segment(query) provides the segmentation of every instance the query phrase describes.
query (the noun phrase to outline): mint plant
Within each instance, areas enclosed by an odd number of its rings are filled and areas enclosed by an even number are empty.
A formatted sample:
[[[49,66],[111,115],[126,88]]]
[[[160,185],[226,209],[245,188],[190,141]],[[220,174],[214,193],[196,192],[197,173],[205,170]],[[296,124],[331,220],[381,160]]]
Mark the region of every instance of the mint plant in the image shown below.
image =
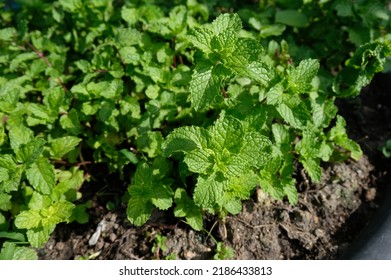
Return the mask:
[[[15,7],[0,2],[0,258],[37,258],[35,252],[27,246],[41,247],[49,238],[58,223],[88,222],[86,210],[92,203],[83,199],[82,186],[92,193],[103,174],[109,173],[125,183],[127,190],[116,185],[118,194],[127,205],[127,216],[131,223],[140,226],[147,222],[155,208],[170,212],[197,230],[202,230],[204,213],[217,214],[220,218],[241,212],[242,201],[248,199],[257,187],[277,199],[285,199],[292,204],[298,203],[295,172],[303,167],[314,182],[321,180],[321,163],[348,157],[358,159],[362,153],[359,145],[348,138],[346,125],[335,104],[336,98],[357,96],[362,88],[370,82],[374,74],[384,70],[391,52],[389,32],[390,11],[383,8],[387,1],[358,1],[262,1],[250,4],[228,1],[175,1],[175,5],[166,1],[57,1],[19,1]],[[230,255],[220,246],[221,256]]]
[[[280,70],[275,68],[274,62],[261,57],[266,54],[255,39],[239,37],[241,22],[236,14],[223,14],[211,24],[191,31],[189,41],[202,52],[197,57],[196,64],[189,87],[192,106],[196,111],[203,111],[207,108],[221,111],[215,123],[206,128],[191,126],[177,128],[168,135],[162,146],[163,156],[168,157],[180,152],[184,154],[183,161],[190,172],[198,174],[193,194],[194,204],[203,210],[223,216],[227,213],[236,214],[241,211],[241,200],[248,199],[257,185],[274,197],[280,199],[287,196],[291,204],[298,202],[294,176],[294,162],[297,158],[313,181],[319,181],[321,176],[320,161],[329,161],[336,148],[340,147],[350,152],[353,158],[358,159],[362,153],[360,147],[347,137],[344,119],[337,115],[337,111],[332,99],[318,93],[319,86],[315,83],[319,65],[318,61],[313,59],[302,60],[297,66],[288,65],[286,69]],[[245,78],[245,87],[237,83]],[[338,118],[335,126],[330,125],[334,118]]]

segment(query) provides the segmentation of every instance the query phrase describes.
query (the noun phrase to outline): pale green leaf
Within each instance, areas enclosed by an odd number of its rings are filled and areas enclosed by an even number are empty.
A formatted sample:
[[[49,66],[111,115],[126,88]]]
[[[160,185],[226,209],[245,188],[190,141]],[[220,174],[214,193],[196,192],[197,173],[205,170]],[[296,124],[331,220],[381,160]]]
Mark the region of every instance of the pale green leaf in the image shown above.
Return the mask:
[[[51,226],[53,227],[44,227],[34,228],[27,230],[27,237],[29,242],[33,247],[38,248],[42,247],[49,239],[51,234],[54,230],[56,226]]]
[[[0,260],[12,260],[16,250],[16,244],[12,242],[5,242],[2,247],[0,253]]]
[[[243,134],[244,134],[243,127],[242,123],[237,119],[230,116],[223,116],[218,119],[214,125],[209,130],[211,146],[215,153],[221,153],[225,147],[229,152],[238,152],[242,144]]]
[[[36,251],[30,248],[26,247],[17,247],[15,251],[12,259],[15,260],[38,260],[38,256]]]
[[[272,79],[273,79],[275,75],[274,70],[264,63],[259,61],[255,61],[247,64],[243,64],[230,65],[230,69],[236,73],[238,75],[242,76],[247,77],[255,81],[265,87],[267,87]]]
[[[207,109],[214,104],[218,104],[223,101],[221,90],[224,81],[230,73],[222,64],[215,64],[208,60],[204,60],[197,64],[192,75],[192,79],[189,86],[189,90],[191,94],[190,97],[193,106],[196,111],[204,110]]]
[[[48,228],[57,225],[58,223],[65,222],[70,218],[75,207],[75,205],[70,202],[66,201],[61,201],[41,210],[41,214],[43,217],[41,221],[41,225],[44,227]]]
[[[10,90],[9,90],[4,94],[0,95],[0,111],[8,114],[12,113],[12,112],[17,106],[17,104],[19,100],[20,92],[18,89],[14,88]]]
[[[9,193],[12,191],[17,191],[19,187],[24,169],[23,166],[17,165],[19,166],[15,166],[11,168],[13,169],[7,169],[6,173],[5,175],[4,169],[2,169],[3,171],[1,172],[3,176],[4,181],[3,182],[0,186],[0,190],[2,189],[4,192]]]
[[[311,82],[315,77],[319,69],[320,65],[317,59],[307,59],[300,62],[298,66],[294,68],[293,67],[288,69],[288,86],[291,92],[296,94],[297,93],[303,93],[307,92],[311,90]]]
[[[11,209],[12,208],[11,199],[12,196],[8,194],[0,192],[0,210],[6,211]]]
[[[199,127],[191,126],[181,127],[176,129],[168,135],[166,139],[162,145],[163,156],[167,157],[173,154],[173,153],[181,151],[186,153],[196,149],[202,149],[207,147],[208,132],[204,129]]]
[[[77,145],[81,142],[81,139],[77,137],[71,136],[65,136],[63,137],[57,138],[50,141],[50,153],[52,158],[59,159],[71,151],[75,149]]]
[[[20,242],[24,242],[26,241],[25,236],[23,233],[17,232],[6,232],[2,231],[1,233],[0,231],[0,238],[5,238],[15,240]],[[0,225],[3,224],[3,223],[0,218]]]
[[[286,179],[282,181],[283,188],[284,192],[286,195],[290,204],[292,205],[296,205],[298,201],[298,193],[296,187],[295,180],[290,178],[291,179],[286,180]]]
[[[292,107],[284,103],[278,105],[276,109],[283,119],[294,128],[302,129],[305,128],[306,124],[309,119],[308,113],[302,106]]]
[[[213,209],[217,206],[219,201],[223,198],[224,190],[226,186],[227,182],[221,175],[214,173],[210,176],[200,175],[198,178],[196,187],[194,191],[194,196],[193,198],[196,205],[202,207],[202,208]]]
[[[43,218],[41,215],[39,210],[35,210],[31,209],[27,211],[23,211],[18,214],[15,219],[15,226],[20,229],[30,229],[34,228],[39,227]]]
[[[121,10],[121,15],[122,19],[126,21],[129,25],[134,25],[139,19],[139,13],[137,9],[135,8],[128,8],[125,6],[123,6]]]
[[[322,172],[319,162],[320,161],[312,158],[306,158],[300,157],[300,161],[303,165],[305,169],[311,178],[313,182],[319,182],[321,178]]]
[[[78,113],[73,107],[69,112],[70,113],[61,116],[60,119],[60,123],[61,127],[73,135],[77,135],[82,131],[82,127],[81,127],[79,118]]]
[[[24,163],[26,167],[28,167],[33,163],[36,161],[43,151],[46,141],[40,138],[38,138],[25,144],[20,145],[18,150],[16,152],[16,158],[18,162]]]
[[[226,13],[221,15],[214,20],[211,25],[211,28],[216,36],[227,31],[228,30],[233,30],[231,31],[239,32],[242,28],[242,23],[240,18],[237,13],[231,14]]]
[[[23,125],[21,122],[17,121],[12,121],[12,122],[9,129],[9,134],[10,144],[15,153],[18,149],[20,145],[25,144],[26,144],[32,140],[34,139],[32,130]]]
[[[173,194],[173,193],[170,187],[157,182],[152,186],[153,192],[153,196],[151,200],[154,206],[161,210],[166,210],[172,206],[173,198],[172,200]]]
[[[265,172],[261,172],[260,181],[260,186],[264,192],[268,193],[269,194],[275,199],[281,200],[284,198],[285,194],[280,179],[275,176],[275,174],[270,174],[269,172],[263,171]]]
[[[174,211],[175,217],[186,217],[186,220],[191,227],[196,230],[201,230],[203,227],[203,220],[201,211],[199,207],[195,205],[194,201],[188,196],[185,189],[179,188],[175,191],[174,199],[176,204]]]
[[[271,141],[267,137],[260,134],[256,132],[250,132],[246,133],[243,139],[242,147],[238,155],[242,157],[242,160],[247,162],[249,166],[254,167],[259,167],[265,165],[269,161],[271,152]]]
[[[14,27],[9,27],[1,29],[0,30],[0,41],[8,41],[12,40],[12,38],[17,36],[18,32],[17,31]]]
[[[197,173],[203,174],[207,174],[210,170],[214,163],[212,155],[211,156],[210,151],[201,149],[197,149],[190,152],[186,154],[184,161],[187,165],[190,171]]]
[[[111,81],[105,81],[96,83],[92,82],[91,82],[87,85],[87,89],[90,93],[96,97],[103,97],[108,99],[112,99],[118,96],[122,93],[123,89],[123,81],[119,79],[114,79]]]
[[[274,123],[273,125],[272,123],[272,131],[274,139],[277,144],[290,143],[291,141],[291,136],[288,127],[278,123]]]
[[[197,27],[192,29],[189,33],[188,40],[197,48],[201,50],[206,53],[211,52],[211,48],[210,44],[212,39],[214,35],[212,31],[206,28],[197,28]]]
[[[54,169],[53,165],[49,163],[49,161],[45,158],[40,158],[30,166],[30,168],[26,170],[26,174],[27,178],[31,184],[35,189],[43,194],[50,194],[55,185],[55,176]]]

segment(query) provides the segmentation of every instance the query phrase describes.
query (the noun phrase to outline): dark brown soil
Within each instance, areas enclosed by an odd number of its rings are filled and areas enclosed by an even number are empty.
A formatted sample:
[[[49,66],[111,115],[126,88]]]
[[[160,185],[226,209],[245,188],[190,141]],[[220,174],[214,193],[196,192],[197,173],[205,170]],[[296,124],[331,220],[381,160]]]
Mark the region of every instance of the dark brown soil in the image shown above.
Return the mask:
[[[320,183],[312,184],[304,173],[299,170],[296,175],[300,194],[297,206],[290,206],[286,201],[275,201],[259,189],[254,194],[252,198],[244,203],[242,212],[236,216],[228,216],[224,223],[208,216],[204,225],[206,230],[198,233],[179,220],[172,220],[169,213],[156,211],[150,221],[142,227],[133,227],[127,220],[123,205],[112,211],[107,210],[102,199],[94,198],[94,207],[90,209],[90,222],[85,225],[72,224],[68,225],[59,225],[46,246],[39,251],[40,259],[163,259],[167,258],[186,259],[212,259],[215,253],[217,239],[235,250],[235,259],[334,259],[343,258],[346,250],[357,235],[371,219],[382,201],[381,196],[389,181],[387,172],[390,168],[390,161],[383,156],[379,149],[391,136],[391,123],[390,104],[385,93],[387,88],[382,85],[390,79],[380,76],[355,100],[343,100],[339,102],[340,112],[347,121],[350,136],[360,144],[365,154],[358,162],[349,160],[340,163],[324,165],[323,177]],[[96,245],[89,245],[89,241],[96,231],[99,224],[103,227]],[[162,236],[166,237],[164,249],[156,240]]]

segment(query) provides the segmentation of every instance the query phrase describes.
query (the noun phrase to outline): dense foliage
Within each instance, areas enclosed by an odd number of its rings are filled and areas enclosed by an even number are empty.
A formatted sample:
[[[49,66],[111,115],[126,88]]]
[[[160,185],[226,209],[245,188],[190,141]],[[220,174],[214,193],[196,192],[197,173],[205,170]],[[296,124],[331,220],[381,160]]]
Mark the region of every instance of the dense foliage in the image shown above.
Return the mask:
[[[169,1],[57,0],[19,0],[12,4],[0,3],[0,223],[1,259],[36,258],[35,252],[23,244],[38,248],[46,243],[58,223],[65,222],[88,223],[88,202],[83,202],[80,188],[90,180],[86,165],[103,164],[106,171],[129,183],[128,193],[123,194],[129,220],[136,225],[142,225],[148,220],[154,207],[164,210],[171,209],[176,217],[185,219],[193,229],[203,229],[203,213],[208,212],[222,217],[241,212],[241,201],[249,198],[257,186],[276,199],[287,199],[292,205],[297,202],[295,170],[303,167],[313,181],[321,179],[321,162],[350,157],[357,159],[363,154],[358,144],[347,137],[345,122],[334,103],[336,98],[357,96],[377,72],[383,71],[391,51],[389,1],[310,0],[296,1],[209,1],[183,0]]]

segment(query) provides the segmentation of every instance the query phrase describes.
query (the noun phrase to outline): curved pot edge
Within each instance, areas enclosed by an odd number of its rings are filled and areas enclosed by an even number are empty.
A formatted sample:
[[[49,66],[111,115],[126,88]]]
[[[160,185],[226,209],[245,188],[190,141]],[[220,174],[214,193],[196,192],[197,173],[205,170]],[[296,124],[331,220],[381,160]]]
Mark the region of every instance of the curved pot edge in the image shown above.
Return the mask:
[[[387,188],[383,202],[371,221],[364,228],[355,239],[350,246],[346,254],[342,256],[342,259],[361,260],[391,260],[391,205],[390,207],[391,199],[391,192],[390,188]]]

